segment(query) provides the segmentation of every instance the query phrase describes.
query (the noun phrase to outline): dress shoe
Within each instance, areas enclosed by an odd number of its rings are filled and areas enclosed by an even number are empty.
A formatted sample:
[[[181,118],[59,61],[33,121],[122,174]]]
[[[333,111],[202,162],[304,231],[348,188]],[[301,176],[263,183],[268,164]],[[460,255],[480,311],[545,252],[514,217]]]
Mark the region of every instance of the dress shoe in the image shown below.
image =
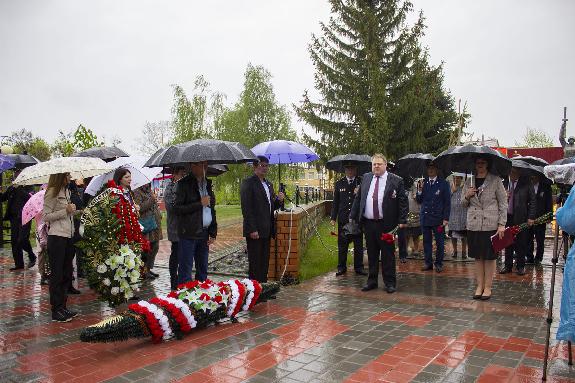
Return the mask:
[[[364,286],[363,286],[361,290],[362,291],[364,292],[372,290],[377,288],[377,285],[373,284],[369,284]]]
[[[400,258],[400,262],[403,263],[407,263],[407,258]]]
[[[36,257],[30,259],[28,265],[28,269],[29,269],[35,266],[36,262]]]
[[[360,270],[355,270],[356,275],[358,275],[367,276],[368,274],[367,272],[362,269]]]
[[[340,276],[346,274],[346,270],[339,270],[336,272],[336,276]]]
[[[63,309],[57,311],[52,313],[52,321],[54,322],[58,322],[63,323],[68,322],[72,320],[72,317],[65,312]]]
[[[491,295],[487,296],[481,295],[480,300],[485,301],[489,300],[491,297]]]
[[[473,295],[472,299],[476,300],[480,300],[482,296],[481,294],[475,294],[477,295]]]
[[[73,287],[70,287],[68,290],[68,294],[70,294],[77,295],[82,293],[77,289]]]
[[[436,273],[441,273],[443,271],[443,267],[441,266],[435,266],[435,269]]]
[[[502,268],[499,272],[499,274],[505,274],[510,273],[513,271],[510,268],[506,267]]]
[[[153,276],[157,278],[159,277],[159,274],[154,272],[150,270],[149,273]]]
[[[421,270],[422,271],[428,271],[433,270],[433,266],[429,265],[426,265],[422,267]]]
[[[525,275],[526,271],[525,273],[525,269],[523,266],[522,268],[518,268],[516,272],[517,275],[521,276]]]
[[[78,314],[78,312],[69,310],[66,308],[64,308],[63,311],[65,313],[72,318],[76,317]]]
[[[387,286],[385,289],[388,294],[391,294],[396,292],[396,288],[392,286]]]

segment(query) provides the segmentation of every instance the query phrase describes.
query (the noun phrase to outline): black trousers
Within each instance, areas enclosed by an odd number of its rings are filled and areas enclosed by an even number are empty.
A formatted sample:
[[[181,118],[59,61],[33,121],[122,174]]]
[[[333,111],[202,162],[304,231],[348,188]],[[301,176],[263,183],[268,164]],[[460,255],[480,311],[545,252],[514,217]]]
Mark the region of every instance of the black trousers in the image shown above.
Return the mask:
[[[19,218],[10,220],[11,230],[11,246],[15,267],[20,268],[24,267],[23,251],[27,252],[30,261],[35,260],[36,257],[33,251],[29,237],[31,228],[31,221],[24,225],[21,224],[21,218]]]
[[[343,230],[344,224],[338,223],[338,271],[345,271],[347,268],[347,255],[350,243],[354,243],[354,270],[358,271],[363,270],[363,234],[358,235],[351,238],[349,238],[343,235]]]
[[[249,238],[246,238],[249,266],[249,278],[254,279],[261,283],[267,282],[267,278],[269,266],[270,246],[270,238],[261,238],[256,240]]]
[[[178,274],[178,248],[179,242],[175,241],[176,242],[171,242],[171,250],[169,258],[169,263],[170,283],[171,289],[174,290],[177,288]]]
[[[68,288],[71,284],[72,272],[73,267],[74,249],[72,238],[61,237],[53,235],[49,235],[47,245],[51,272],[50,277],[49,289],[50,295],[50,303],[52,307],[52,313],[66,307],[67,295]]]
[[[364,231],[368,256],[369,269],[367,285],[378,285],[379,263],[381,258],[383,279],[385,286],[396,287],[396,272],[395,249],[395,243],[389,244],[381,240],[381,236],[384,231],[384,226],[382,221],[365,220]]]
[[[528,230],[524,230],[516,236],[514,243],[510,246],[505,249],[505,268],[511,269],[513,265],[513,259],[515,253],[516,261],[516,268],[524,268],[526,260],[528,245],[527,246],[528,236]],[[513,215],[508,214],[507,223],[513,222]],[[509,227],[513,225],[508,224]]]
[[[537,260],[541,261],[543,259],[546,224],[542,224],[540,225],[532,226],[528,231],[528,246],[527,259],[531,261],[532,260]],[[536,252],[534,258],[534,238],[537,246]]]
[[[408,242],[405,228],[402,228],[398,229],[398,245],[399,255],[400,259],[407,259],[408,254],[407,252]]]

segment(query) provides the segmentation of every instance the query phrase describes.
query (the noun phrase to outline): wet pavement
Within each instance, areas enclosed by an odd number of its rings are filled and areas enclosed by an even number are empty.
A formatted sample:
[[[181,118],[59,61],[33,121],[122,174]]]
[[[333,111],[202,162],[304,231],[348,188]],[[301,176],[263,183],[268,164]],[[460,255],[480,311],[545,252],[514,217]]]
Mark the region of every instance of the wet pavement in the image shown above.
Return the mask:
[[[549,248],[542,266],[529,266],[527,275],[496,275],[492,300],[483,302],[473,300],[473,262],[445,262],[444,273],[421,272],[421,260],[411,260],[406,264],[398,264],[398,293],[389,295],[381,288],[366,293],[359,291],[366,279],[352,273],[336,278],[333,272],[296,286],[282,288],[276,299],[256,306],[255,310],[240,317],[240,323],[225,322],[189,335],[182,340],[174,340],[157,345],[147,339],[109,344],[88,344],[79,342],[79,333],[82,328],[126,307],[112,309],[99,301],[80,278],[79,287],[83,294],[69,297],[69,307],[82,313],[70,323],[58,324],[51,322],[47,287],[39,285],[39,275],[35,269],[14,273],[8,272],[12,259],[6,251],[0,251],[0,382],[88,382],[104,381],[115,382],[307,382],[535,382],[541,380],[551,277]],[[548,382],[575,382],[575,369],[567,365],[567,344],[552,341]],[[163,242],[156,270],[162,275],[156,280],[144,283],[141,296],[148,298],[168,291],[167,253],[170,243]],[[556,284],[555,312],[552,333],[557,329],[562,273],[558,268]],[[238,238],[230,235],[222,238],[218,250],[233,249],[239,245]],[[228,277],[212,275],[217,281]]]

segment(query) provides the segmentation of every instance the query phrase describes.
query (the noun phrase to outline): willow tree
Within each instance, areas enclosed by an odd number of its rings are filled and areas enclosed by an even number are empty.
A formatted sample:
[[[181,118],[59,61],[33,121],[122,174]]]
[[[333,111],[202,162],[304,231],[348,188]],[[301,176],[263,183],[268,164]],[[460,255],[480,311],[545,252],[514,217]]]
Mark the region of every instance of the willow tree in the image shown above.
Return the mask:
[[[315,101],[305,92],[301,104],[295,107],[297,115],[313,128],[317,135],[307,134],[303,137],[307,143],[313,146],[321,157],[326,159],[334,155],[347,152],[364,153],[384,152],[391,157],[398,157],[408,152],[421,151],[438,151],[447,145],[450,131],[457,118],[452,97],[443,87],[442,66],[434,67],[429,64],[427,52],[421,47],[420,40],[425,29],[422,13],[411,26],[407,24],[407,17],[413,10],[412,2],[399,0],[330,0],[332,15],[328,23],[321,23],[322,36],[313,35],[309,50],[315,69],[315,87],[322,99]]]

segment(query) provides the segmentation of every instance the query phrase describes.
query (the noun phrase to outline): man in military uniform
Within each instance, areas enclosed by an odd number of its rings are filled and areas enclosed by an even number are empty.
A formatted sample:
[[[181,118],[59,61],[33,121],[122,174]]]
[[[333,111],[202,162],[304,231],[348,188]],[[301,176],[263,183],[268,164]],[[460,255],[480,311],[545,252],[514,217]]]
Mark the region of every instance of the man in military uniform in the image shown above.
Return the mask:
[[[361,178],[357,176],[357,167],[352,164],[348,164],[344,166],[345,176],[336,182],[334,186],[334,195],[331,213],[331,223],[334,227],[337,219],[338,226],[338,267],[336,277],[345,274],[347,270],[347,255],[350,242],[354,243],[354,268],[357,275],[367,275],[363,268],[363,233],[349,238],[343,234],[343,228],[345,224],[349,222],[349,217],[352,204],[361,184]]]

